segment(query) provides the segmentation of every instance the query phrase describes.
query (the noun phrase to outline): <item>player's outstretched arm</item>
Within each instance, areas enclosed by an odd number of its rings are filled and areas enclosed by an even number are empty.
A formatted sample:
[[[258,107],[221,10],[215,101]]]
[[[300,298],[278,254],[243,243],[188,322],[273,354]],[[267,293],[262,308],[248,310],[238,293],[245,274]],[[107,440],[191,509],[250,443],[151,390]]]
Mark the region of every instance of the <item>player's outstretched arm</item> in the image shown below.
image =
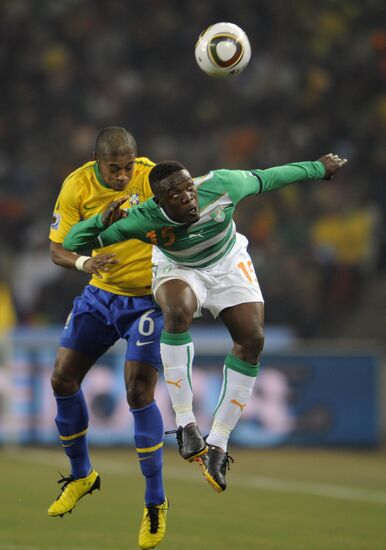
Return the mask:
[[[130,237],[115,231],[114,225],[116,221],[124,220],[127,216],[127,211],[120,209],[121,205],[128,199],[124,197],[110,204],[108,208],[103,213],[91,217],[74,225],[70,230],[66,236],[63,243],[64,249],[76,252],[86,249],[97,249],[126,239]],[[106,235],[106,239],[100,240],[99,236],[104,231]],[[114,226],[109,229],[110,225]]]
[[[324,179],[331,179],[346,163],[348,159],[342,159],[336,154],[329,153],[329,154],[322,156],[319,160],[293,163],[275,167],[264,170],[254,170],[253,172],[260,181],[260,188],[259,193],[281,188],[292,183],[306,181]]]

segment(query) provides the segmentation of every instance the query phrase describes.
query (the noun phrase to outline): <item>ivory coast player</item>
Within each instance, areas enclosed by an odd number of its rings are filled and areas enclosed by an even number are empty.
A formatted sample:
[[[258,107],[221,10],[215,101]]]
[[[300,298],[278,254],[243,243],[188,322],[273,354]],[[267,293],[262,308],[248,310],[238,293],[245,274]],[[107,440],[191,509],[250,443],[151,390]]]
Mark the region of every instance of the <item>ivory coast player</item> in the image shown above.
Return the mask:
[[[148,177],[155,197],[132,210],[129,216],[112,223],[118,217],[120,203],[116,202],[102,214],[76,224],[65,238],[64,245],[68,250],[75,251],[87,244],[101,247],[126,240],[128,246],[132,238],[155,244],[153,261],[156,265],[153,287],[154,294],[163,311],[165,327],[161,337],[161,354],[164,366],[164,375],[176,415],[177,439],[181,456],[188,460],[196,458],[202,464],[205,477],[217,492],[226,490],[226,470],[229,460],[227,449],[229,437],[249,399],[259,368],[259,358],[263,348],[264,302],[250,256],[247,251],[248,240],[237,232],[233,217],[236,206],[244,198],[258,195],[297,182],[331,178],[348,161],[336,155],[326,154],[317,161],[293,163],[264,170],[215,170],[200,178],[193,179],[185,167],[176,161],[160,162],[151,171]],[[233,346],[224,363],[222,387],[210,432],[205,441],[196,424],[192,406],[191,370],[194,353],[194,347],[189,329],[194,315],[203,307],[209,309],[214,317],[220,317],[232,337]]]
[[[62,244],[67,233],[74,224],[104,211],[112,201],[127,198],[122,207],[128,209],[145,201],[152,196],[148,175],[155,163],[144,157],[137,158],[137,147],[133,137],[126,129],[119,127],[107,127],[100,132],[96,139],[95,160],[88,162],[70,174],[63,184],[55,206],[50,232],[50,248],[52,260],[65,268],[81,270],[91,274],[90,282],[75,300],[62,333],[51,382],[57,405],[56,423],[62,445],[71,465],[71,474],[58,481],[63,484],[59,496],[48,509],[49,516],[60,516],[72,510],[80,498],[100,487],[100,476],[93,468],[89,455],[87,442],[88,412],[81,386],[83,379],[96,360],[120,338],[127,340],[124,374],[128,403],[134,418],[134,437],[140,465],[146,484],[144,512],[139,534],[140,548],[153,548],[163,539],[166,527],[167,500],[164,492],[162,476],[163,424],[160,412],[154,400],[154,392],[160,365],[160,336],[162,328],[162,313],[151,294],[151,261],[152,247],[137,240],[126,243],[118,243],[92,252],[92,256],[77,255],[64,249]]]

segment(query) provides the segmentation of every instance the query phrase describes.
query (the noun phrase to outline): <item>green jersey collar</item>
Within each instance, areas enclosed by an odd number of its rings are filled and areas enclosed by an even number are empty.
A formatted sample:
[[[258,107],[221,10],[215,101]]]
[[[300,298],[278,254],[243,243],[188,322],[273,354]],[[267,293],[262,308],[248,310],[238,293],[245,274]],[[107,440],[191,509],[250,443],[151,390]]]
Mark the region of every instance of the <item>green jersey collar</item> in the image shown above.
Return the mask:
[[[157,205],[162,214],[166,219],[168,221],[174,224],[175,225],[179,225],[184,226],[182,225],[187,225],[186,222],[179,222],[175,220],[174,220],[168,216],[166,212],[162,207]]]

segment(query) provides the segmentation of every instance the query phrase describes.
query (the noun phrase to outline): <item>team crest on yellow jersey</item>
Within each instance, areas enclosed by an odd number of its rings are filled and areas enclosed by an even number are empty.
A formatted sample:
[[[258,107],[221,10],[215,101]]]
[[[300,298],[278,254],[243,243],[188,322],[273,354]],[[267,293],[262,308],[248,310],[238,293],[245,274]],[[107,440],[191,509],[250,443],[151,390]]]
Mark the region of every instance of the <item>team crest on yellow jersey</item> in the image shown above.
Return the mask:
[[[133,193],[129,196],[128,200],[131,206],[134,206],[140,204],[140,197],[139,193]]]

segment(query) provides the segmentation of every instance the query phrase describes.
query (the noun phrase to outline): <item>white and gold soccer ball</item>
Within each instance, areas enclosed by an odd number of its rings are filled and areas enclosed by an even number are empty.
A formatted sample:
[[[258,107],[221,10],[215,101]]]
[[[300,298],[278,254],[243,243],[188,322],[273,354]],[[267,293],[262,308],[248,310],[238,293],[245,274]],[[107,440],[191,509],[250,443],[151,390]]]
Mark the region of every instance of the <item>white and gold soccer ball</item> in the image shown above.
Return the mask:
[[[241,28],[232,23],[223,22],[212,25],[202,32],[198,39],[195,48],[195,55],[198,65],[204,72],[213,77],[224,77],[235,76],[239,74],[245,69],[249,62],[251,55],[250,43],[246,34]]]

